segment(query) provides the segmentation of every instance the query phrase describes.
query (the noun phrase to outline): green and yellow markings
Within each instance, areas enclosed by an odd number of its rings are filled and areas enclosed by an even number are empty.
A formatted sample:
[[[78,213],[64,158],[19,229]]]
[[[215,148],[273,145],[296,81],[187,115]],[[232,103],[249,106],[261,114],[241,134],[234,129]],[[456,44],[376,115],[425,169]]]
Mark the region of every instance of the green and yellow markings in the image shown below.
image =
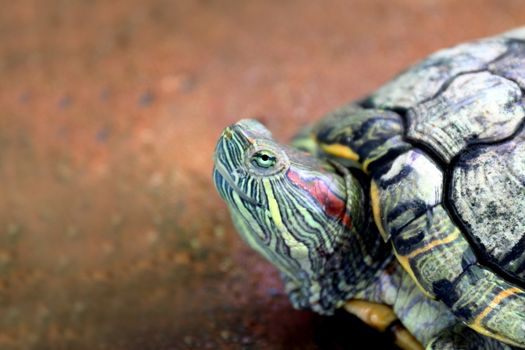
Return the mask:
[[[426,252],[436,247],[450,243],[455,241],[460,238],[460,230],[457,228],[455,228],[450,235],[446,236],[445,238],[439,239],[435,239],[429,242],[424,246],[417,249],[411,252],[407,257],[409,260],[416,257],[421,254]]]
[[[346,145],[338,144],[327,144],[319,142],[319,147],[326,153],[332,156],[340,158],[349,160],[355,162],[359,164],[361,169],[367,174],[369,174],[368,166],[378,158],[371,158],[361,159],[358,153],[353,150],[353,149]]]
[[[285,243],[290,249],[290,254],[295,260],[299,261],[304,269],[311,270],[311,263],[308,258],[308,247],[302,242],[292,236],[284,223],[283,223],[279,208],[279,205],[275,196],[271,183],[271,179],[265,178],[262,181],[265,193],[267,197],[270,214],[281,235],[281,236]]]
[[[287,231],[287,230],[284,224],[279,210],[279,206],[275,197],[271,183],[269,179],[263,179],[263,184],[268,201],[269,208],[271,216],[279,230],[283,231]]]
[[[398,254],[394,246],[394,252],[398,260],[403,267],[410,275],[416,284],[423,293],[428,297],[432,299],[436,298],[434,294],[430,291],[424,288],[416,277],[410,264],[411,260],[416,258],[420,255],[425,253],[440,246],[452,243],[456,241],[461,238],[461,234],[459,229],[455,228],[449,235],[443,238],[438,239],[438,238],[432,240],[426,243],[425,245],[414,250],[407,255],[403,256]]]
[[[356,152],[349,147],[345,145],[339,144],[329,144],[319,143],[320,147],[324,152],[334,156],[358,162],[360,157],[359,156]]]
[[[399,255],[394,246],[394,253],[399,262],[411,277],[420,290],[428,297],[435,300],[435,296],[421,285],[410,264],[410,260],[415,258],[419,255],[424,253],[438,246],[450,243],[460,238],[460,233],[458,229],[456,229],[449,235],[440,239],[435,239],[429,242],[424,246],[413,251],[408,255]],[[390,239],[390,235],[383,226],[381,215],[380,191],[376,182],[377,181],[371,180],[370,195],[372,209],[372,213],[374,221],[381,235],[386,242]]]
[[[271,261],[271,257],[267,254],[266,250],[262,249],[260,243],[256,240],[254,235],[248,234],[244,234],[250,232],[251,232],[255,229],[251,227],[250,228],[248,222],[252,222],[250,211],[245,207],[241,198],[237,192],[233,192],[233,202],[235,203],[235,207],[231,208],[231,213],[237,213],[234,217],[234,221],[236,225],[240,226],[238,230],[243,237],[251,247],[256,250],[264,256]],[[260,231],[259,225],[258,225],[254,221],[251,226],[254,226],[256,231]],[[260,232],[257,232],[257,234],[262,241],[263,238]]]
[[[394,246],[394,253],[398,261],[409,275],[418,288],[421,290],[424,295],[431,299],[435,299],[435,296],[432,294],[422,286],[415,274],[411,266],[410,265],[410,261],[408,257],[408,256],[399,255]]]
[[[378,187],[376,182],[372,179],[370,190],[370,196],[372,207],[372,212],[374,221],[381,235],[385,242],[389,240],[390,236],[386,231],[382,223],[381,216],[380,199],[380,195]]]
[[[469,327],[473,329],[479,333],[496,339],[503,342],[516,346],[523,346],[523,344],[519,344],[511,340],[506,337],[488,330],[482,323],[485,318],[487,317],[490,312],[497,308],[502,301],[516,294],[524,292],[519,288],[515,287],[511,287],[504,290],[497,294],[480,313],[476,317],[471,324],[468,324]]]
[[[257,223],[250,220],[251,215],[247,208],[244,206],[240,196],[235,191],[233,194],[233,199],[237,207],[239,214],[233,217],[233,220],[239,232],[243,238],[248,244],[251,247],[269,261],[273,263],[278,267],[280,271],[284,273],[292,279],[295,274],[289,265],[283,262],[279,255],[270,253],[276,250],[276,240],[271,238],[268,243],[270,247],[265,247],[256,239],[255,235],[249,234],[250,232],[262,230]],[[264,239],[261,232],[256,232],[260,240]],[[233,209],[231,212],[235,212]]]
[[[368,166],[376,159],[372,158],[368,158],[364,160],[362,164],[362,170],[367,174],[369,174]]]

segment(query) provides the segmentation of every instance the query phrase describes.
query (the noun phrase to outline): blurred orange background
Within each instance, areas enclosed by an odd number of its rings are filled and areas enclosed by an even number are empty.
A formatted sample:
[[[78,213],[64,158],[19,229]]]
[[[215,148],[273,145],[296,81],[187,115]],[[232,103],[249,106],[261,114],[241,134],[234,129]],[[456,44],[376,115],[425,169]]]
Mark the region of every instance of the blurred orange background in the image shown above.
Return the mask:
[[[342,347],[318,330],[327,320],[291,308],[274,269],[245,246],[231,226],[228,214],[211,183],[212,151],[222,128],[242,117],[261,118],[281,141],[291,136],[295,130],[341,104],[372,91],[403,68],[435,50],[467,40],[498,33],[525,23],[523,3],[518,0],[450,1],[424,0],[367,1],[232,0],[168,1],[104,1],[0,1],[0,349],[310,349]],[[354,325],[341,335],[356,340]],[[375,335],[359,334],[366,341],[372,342]]]

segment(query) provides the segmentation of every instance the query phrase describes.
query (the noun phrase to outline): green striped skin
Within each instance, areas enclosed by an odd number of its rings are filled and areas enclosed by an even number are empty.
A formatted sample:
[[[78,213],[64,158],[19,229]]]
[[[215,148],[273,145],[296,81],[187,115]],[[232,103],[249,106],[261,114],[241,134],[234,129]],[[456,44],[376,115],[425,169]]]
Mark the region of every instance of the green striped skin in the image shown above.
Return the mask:
[[[411,146],[402,140],[403,126],[402,120],[396,113],[383,110],[375,110],[365,109],[353,104],[349,104],[332,112],[322,119],[315,127],[313,131],[316,140],[322,149],[331,156],[336,156],[338,160],[344,162],[348,166],[355,166],[362,169],[366,173],[381,173],[382,169],[376,169],[383,165],[385,159],[391,159],[408,150]],[[349,114],[353,117],[348,118]],[[347,151],[345,155],[343,150]]]
[[[217,190],[228,205],[236,228],[247,243],[276,266],[283,274],[292,303],[299,308],[309,308],[320,313],[329,314],[342,304],[365,288],[388,261],[386,247],[375,232],[366,229],[364,198],[360,184],[348,173],[339,173],[332,166],[305,153],[279,144],[272,140],[269,132],[258,122],[251,120],[243,120],[224,131],[217,145],[215,155],[214,180]],[[273,166],[257,160],[261,154],[271,155]]]

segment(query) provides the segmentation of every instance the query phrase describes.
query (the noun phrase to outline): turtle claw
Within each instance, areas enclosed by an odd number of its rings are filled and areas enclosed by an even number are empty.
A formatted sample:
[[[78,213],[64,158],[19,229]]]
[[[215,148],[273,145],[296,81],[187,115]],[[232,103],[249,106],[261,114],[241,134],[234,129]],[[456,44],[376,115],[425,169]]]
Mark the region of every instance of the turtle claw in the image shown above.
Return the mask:
[[[421,343],[403,326],[390,306],[383,304],[354,299],[349,301],[344,305],[344,309],[348,312],[356,316],[369,326],[382,332],[389,332],[393,335],[395,344],[402,349],[407,350],[422,350],[424,349]]]

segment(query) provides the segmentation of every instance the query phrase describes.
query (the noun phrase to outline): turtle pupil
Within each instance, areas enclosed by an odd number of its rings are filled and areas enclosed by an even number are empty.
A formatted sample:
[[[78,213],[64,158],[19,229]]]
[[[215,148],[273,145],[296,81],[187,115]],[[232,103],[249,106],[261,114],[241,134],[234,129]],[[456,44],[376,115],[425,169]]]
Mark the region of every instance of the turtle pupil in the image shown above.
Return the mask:
[[[268,161],[269,160],[269,156],[265,154],[261,156],[261,157],[263,161]]]

